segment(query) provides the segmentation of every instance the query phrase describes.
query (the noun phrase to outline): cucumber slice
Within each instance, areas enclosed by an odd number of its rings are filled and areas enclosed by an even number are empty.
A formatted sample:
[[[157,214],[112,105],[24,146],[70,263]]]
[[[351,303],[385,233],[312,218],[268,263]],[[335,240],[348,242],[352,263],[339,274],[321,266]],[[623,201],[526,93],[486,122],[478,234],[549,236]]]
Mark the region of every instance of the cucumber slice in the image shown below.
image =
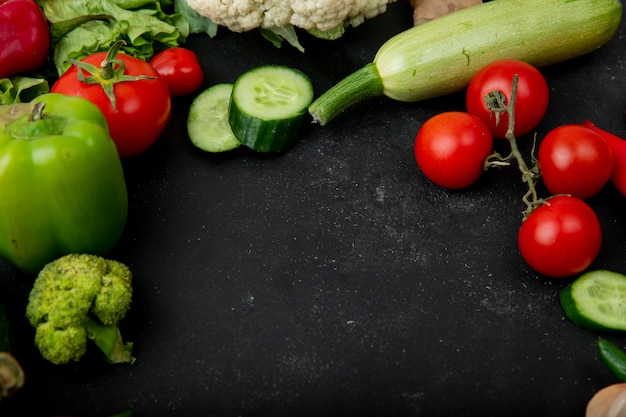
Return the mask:
[[[559,296],[561,304],[567,317],[573,322],[583,328],[596,331],[626,331],[626,275],[606,270],[597,270],[585,273],[561,290]]]
[[[229,114],[229,123],[236,138],[245,145],[256,151],[263,152],[281,152],[293,145],[296,140],[303,117],[313,99],[313,89],[310,79],[305,74],[298,70],[284,66],[276,65],[265,65],[246,71],[237,78],[234,84],[231,99]]]
[[[231,150],[240,146],[241,144],[234,135],[228,122],[229,103],[233,87],[233,84],[227,83],[221,83],[210,87],[198,95],[190,105],[187,121],[187,129],[190,140],[197,148],[210,152],[222,152]]]

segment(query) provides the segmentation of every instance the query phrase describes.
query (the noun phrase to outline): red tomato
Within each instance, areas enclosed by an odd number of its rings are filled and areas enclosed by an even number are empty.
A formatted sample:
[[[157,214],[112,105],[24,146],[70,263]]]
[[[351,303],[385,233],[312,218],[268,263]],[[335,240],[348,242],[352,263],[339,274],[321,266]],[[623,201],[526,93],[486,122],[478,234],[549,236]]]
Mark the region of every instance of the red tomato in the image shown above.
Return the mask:
[[[613,151],[614,159],[613,171],[611,175],[611,181],[620,192],[626,197],[626,141],[620,137],[600,128],[596,126],[590,121],[586,120],[583,124],[603,136]]]
[[[538,160],[544,184],[551,194],[569,194],[582,199],[590,197],[595,194],[607,184],[611,176],[614,164],[613,151],[607,142],[600,134],[585,126],[579,125],[563,125],[554,129],[547,134],[540,144],[538,152]]]
[[[493,143],[489,127],[476,116],[463,112],[452,111],[438,114],[427,120],[419,130],[415,140],[414,149],[416,161],[424,175],[433,182],[444,187],[454,189],[466,187],[477,181],[484,171],[483,162],[491,152]]]
[[[582,272],[594,261],[600,250],[602,239],[602,233],[599,221],[594,211],[582,200],[572,196],[556,196],[548,199],[546,203],[534,210],[527,219],[523,221],[518,234],[518,243],[520,252],[524,260],[536,271],[547,276],[556,278],[570,276]]]
[[[514,133],[516,137],[524,135],[536,127],[544,116],[547,109],[549,98],[549,92],[547,83],[540,71],[531,65],[519,60],[499,60],[487,65],[477,72],[468,85],[466,96],[466,108],[468,112],[479,117],[490,127],[493,137],[503,139],[508,129],[509,121],[508,114],[502,113],[497,124],[495,114],[487,107],[485,98],[490,92],[499,91],[505,96],[507,105],[511,98],[513,77],[518,74],[518,83],[516,92]]]
[[[165,80],[172,96],[184,96],[192,93],[200,87],[204,79],[204,73],[199,63],[197,55],[191,50],[180,47],[173,47],[160,52],[151,59],[150,63],[155,69]]]
[[[165,82],[148,62],[123,54],[118,54],[117,59],[123,62],[125,66],[124,75],[133,76],[147,76],[151,78],[131,81],[119,81],[114,83],[114,91],[117,109],[106,94],[101,84],[89,84],[79,80],[77,66],[73,65],[52,85],[51,91],[85,98],[96,104],[104,114],[107,120],[111,136],[117,147],[120,157],[124,158],[139,154],[147,149],[158,139],[168,122],[171,111],[171,100],[169,91]],[[83,62],[100,67],[101,63],[107,58],[107,52],[99,52],[82,59]],[[81,69],[85,76],[90,76],[85,71]],[[119,69],[119,63],[114,67]]]

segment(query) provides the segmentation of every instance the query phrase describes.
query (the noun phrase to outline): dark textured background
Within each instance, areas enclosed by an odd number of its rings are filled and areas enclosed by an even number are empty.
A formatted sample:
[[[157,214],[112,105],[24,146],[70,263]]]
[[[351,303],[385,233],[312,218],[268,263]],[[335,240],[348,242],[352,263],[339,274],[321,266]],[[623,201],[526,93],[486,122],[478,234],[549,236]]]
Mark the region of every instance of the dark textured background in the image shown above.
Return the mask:
[[[304,123],[301,141],[284,155],[260,155],[244,149],[214,156],[193,148],[186,134],[186,116],[192,97],[175,100],[171,121],[159,141],[143,155],[124,161],[130,200],[128,226],[112,257],[128,264],[135,274],[135,305],[121,326],[126,340],[135,342],[136,365],[124,366],[106,365],[93,349],[80,363],[57,367],[42,360],[32,343],[33,332],[23,315],[31,281],[0,262],[0,294],[9,307],[18,335],[18,356],[27,370],[27,385],[18,395],[0,405],[0,416],[44,416],[54,414],[101,417],[132,407],[138,417],[195,416],[582,416],[588,399],[600,388],[616,381],[595,354],[596,335],[578,328],[564,317],[557,296],[568,280],[552,280],[534,273],[519,256],[516,240],[525,189],[515,167],[487,172],[472,188],[452,192],[433,185],[422,176],[413,158],[413,140],[422,122],[436,113],[465,107],[462,93],[419,103],[397,103],[381,96],[354,106],[324,127]],[[302,34],[303,54],[286,44],[278,50],[257,33],[235,34],[221,29],[215,39],[192,35],[187,45],[198,53],[207,76],[203,88],[219,82],[232,82],[243,71],[262,64],[286,64],[309,74],[318,95],[348,74],[371,61],[380,44],[412,24],[408,5],[400,0],[387,13],[349,31],[338,41],[324,42]],[[550,85],[551,101],[546,118],[536,129],[539,138],[557,125],[587,120],[625,137],[626,78],[625,23],[614,39],[600,51],[543,70]],[[626,199],[610,186],[589,201],[601,219],[605,237],[602,251],[592,267],[626,272]],[[530,152],[531,137],[519,138],[522,151]],[[626,338],[611,338],[625,346]]]

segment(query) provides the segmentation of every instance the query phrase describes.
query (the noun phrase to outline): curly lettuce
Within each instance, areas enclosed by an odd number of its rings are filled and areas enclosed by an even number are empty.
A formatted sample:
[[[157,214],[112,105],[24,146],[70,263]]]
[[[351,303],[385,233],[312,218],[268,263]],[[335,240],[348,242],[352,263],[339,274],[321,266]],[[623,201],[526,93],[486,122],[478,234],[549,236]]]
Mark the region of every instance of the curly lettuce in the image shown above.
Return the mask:
[[[0,79],[0,105],[3,105],[19,103],[25,103],[29,102],[37,96],[49,92],[49,85],[46,79],[37,77],[17,76],[12,76],[12,77]]]
[[[52,62],[59,76],[71,66],[67,59],[81,59],[96,52],[107,51],[113,43],[122,40],[126,43],[122,50],[126,54],[148,61],[157,51],[178,45],[185,41],[190,32],[189,24],[183,15],[176,12],[168,14],[164,11],[173,4],[170,0],[36,0],[54,29],[55,25],[67,25],[67,22],[88,16],[107,16],[107,18],[87,21],[68,31],[63,31],[64,35],[55,40],[53,47]]]
[[[218,25],[208,18],[202,16],[189,6],[185,0],[175,0],[174,3],[175,11],[181,14],[187,21],[189,25],[189,29],[190,33],[207,33],[211,38],[215,37],[217,33]]]

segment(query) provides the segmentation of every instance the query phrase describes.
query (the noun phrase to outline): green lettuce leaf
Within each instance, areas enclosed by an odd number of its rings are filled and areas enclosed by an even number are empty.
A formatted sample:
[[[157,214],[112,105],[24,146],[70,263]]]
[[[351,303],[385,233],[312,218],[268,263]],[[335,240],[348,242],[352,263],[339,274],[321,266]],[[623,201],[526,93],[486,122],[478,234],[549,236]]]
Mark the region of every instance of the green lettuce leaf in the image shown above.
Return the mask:
[[[125,9],[130,10],[145,8],[150,8],[154,7],[155,0],[110,0],[118,6]],[[164,0],[162,1],[156,1],[162,7],[168,7],[173,3],[169,0]]]
[[[29,102],[37,96],[49,92],[49,85],[46,79],[21,76],[14,76],[12,77],[0,79],[0,104],[4,104],[25,103]]]
[[[317,29],[311,29],[307,32],[320,39],[329,40],[335,40],[343,36],[345,32],[345,27],[343,23],[339,24],[339,25],[332,29],[324,31]]]
[[[121,49],[124,53],[147,61],[159,50],[177,46],[186,39],[189,33],[189,25],[184,17],[178,13],[168,14],[163,10],[171,4],[170,0],[38,0],[37,1],[52,26],[79,16],[94,15],[110,15],[112,20],[93,20],[83,24],[66,33],[53,46],[52,60],[58,74],[64,73],[70,65],[68,58],[81,59],[96,52],[107,51],[113,43],[122,40],[127,44]]]
[[[208,18],[202,16],[188,5],[185,0],[175,0],[175,10],[185,18],[190,27],[190,33],[206,33],[212,38],[216,36],[218,25]]]
[[[288,24],[284,26],[275,28],[259,28],[260,31],[263,37],[268,40],[277,47],[280,48],[284,39],[292,46],[295,47],[298,51],[303,52],[305,51],[303,46],[300,43],[295,29],[293,25]]]

